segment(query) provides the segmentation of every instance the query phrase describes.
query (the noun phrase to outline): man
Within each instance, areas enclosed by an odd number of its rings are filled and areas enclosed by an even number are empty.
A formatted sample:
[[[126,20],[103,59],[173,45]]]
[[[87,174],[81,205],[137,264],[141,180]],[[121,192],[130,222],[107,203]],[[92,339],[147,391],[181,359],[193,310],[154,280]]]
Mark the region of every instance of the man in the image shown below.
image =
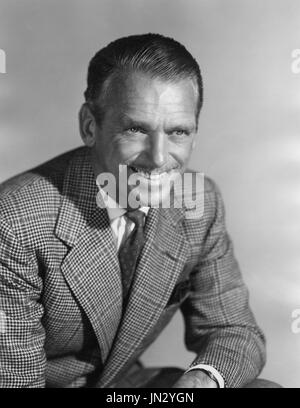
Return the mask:
[[[79,111],[80,130],[85,146],[65,154],[2,184],[0,199],[0,262],[1,324],[0,383],[2,387],[104,387],[165,385],[179,387],[241,387],[255,379],[262,369],[265,359],[264,337],[257,325],[249,308],[247,290],[243,282],[224,223],[224,209],[219,191],[212,180],[205,178],[202,216],[191,216],[187,198],[181,207],[174,204],[178,190],[162,181],[172,176],[175,181],[181,180],[187,172],[187,163],[194,147],[199,113],[202,105],[202,81],[198,64],[185,48],[174,40],[155,34],[148,34],[119,39],[98,52],[90,62],[85,102]],[[184,371],[147,370],[139,364],[138,358],[168,323],[178,308],[182,310],[186,328],[185,338],[188,349],[197,353],[194,362]],[[100,179],[104,175],[112,175],[116,181],[116,191],[107,197]],[[139,181],[134,187],[129,179],[138,175]],[[134,193],[138,206],[133,206],[129,195]],[[172,197],[169,208],[162,205],[168,197]],[[188,191],[191,197],[199,192]],[[152,201],[161,205],[151,206]],[[124,179],[122,169],[127,171]]]

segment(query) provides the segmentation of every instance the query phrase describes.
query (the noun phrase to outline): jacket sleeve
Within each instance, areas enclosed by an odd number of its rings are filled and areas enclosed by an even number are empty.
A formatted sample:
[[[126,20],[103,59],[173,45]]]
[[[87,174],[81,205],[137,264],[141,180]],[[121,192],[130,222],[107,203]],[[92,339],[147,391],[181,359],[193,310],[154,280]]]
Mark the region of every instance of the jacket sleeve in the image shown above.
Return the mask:
[[[43,313],[43,307],[40,301],[42,289],[42,280],[38,274],[38,267],[33,255],[24,249],[8,224],[0,219],[0,388],[7,388],[33,388],[45,386],[45,378],[44,374],[46,365],[44,346],[45,335],[41,320]]]
[[[242,279],[238,264],[234,256],[232,243],[226,231],[223,202],[219,191],[213,182],[209,181],[206,185],[205,196],[205,207],[202,221],[205,225],[206,234],[203,243],[198,263],[191,273],[191,281],[192,293],[181,307],[185,322],[185,341],[188,349],[197,353],[197,357],[191,365],[204,364],[214,367],[222,376],[225,382],[225,387],[241,387],[255,378],[260,373],[265,362],[265,340],[261,331],[258,327],[249,306],[248,291]]]

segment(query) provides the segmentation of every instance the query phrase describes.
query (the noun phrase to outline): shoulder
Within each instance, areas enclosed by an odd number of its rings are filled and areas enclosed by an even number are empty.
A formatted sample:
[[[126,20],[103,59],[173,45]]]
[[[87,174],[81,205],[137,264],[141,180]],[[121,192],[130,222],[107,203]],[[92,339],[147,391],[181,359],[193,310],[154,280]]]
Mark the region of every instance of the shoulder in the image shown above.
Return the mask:
[[[183,227],[183,233],[191,246],[191,249],[195,256],[195,259],[198,259],[199,251],[203,256],[211,251],[212,247],[218,242],[224,242],[223,239],[226,234],[226,227],[224,206],[220,190],[216,182],[210,177],[202,175],[202,182],[196,193],[194,188],[190,190],[193,191],[194,197],[197,196],[196,207],[191,204],[191,208],[185,209],[185,217],[182,225]]]
[[[210,177],[202,173],[191,170],[187,170],[184,176],[184,186],[183,191],[185,211],[185,218],[188,219],[206,221],[210,221],[215,218],[217,212],[221,209],[223,209],[223,203],[220,190],[216,182]]]
[[[19,218],[25,219],[29,216],[36,216],[40,213],[46,215],[54,211],[58,206],[60,202],[63,187],[64,177],[71,159],[75,156],[83,153],[84,148],[78,148],[58,156],[34,168],[13,177],[0,184],[0,210],[1,218],[12,224]]]

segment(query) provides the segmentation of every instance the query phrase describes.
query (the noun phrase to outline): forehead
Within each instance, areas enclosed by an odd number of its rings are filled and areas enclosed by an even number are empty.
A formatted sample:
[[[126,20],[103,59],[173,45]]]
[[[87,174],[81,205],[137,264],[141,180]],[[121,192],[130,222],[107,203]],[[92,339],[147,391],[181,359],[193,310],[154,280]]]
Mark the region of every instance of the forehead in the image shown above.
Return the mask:
[[[158,78],[153,78],[147,74],[136,72],[119,75],[112,79],[107,89],[105,107],[112,113],[130,113],[145,116],[159,115],[176,116],[191,116],[195,118],[198,94],[196,85],[194,81],[190,79],[181,79],[177,81],[168,81]]]

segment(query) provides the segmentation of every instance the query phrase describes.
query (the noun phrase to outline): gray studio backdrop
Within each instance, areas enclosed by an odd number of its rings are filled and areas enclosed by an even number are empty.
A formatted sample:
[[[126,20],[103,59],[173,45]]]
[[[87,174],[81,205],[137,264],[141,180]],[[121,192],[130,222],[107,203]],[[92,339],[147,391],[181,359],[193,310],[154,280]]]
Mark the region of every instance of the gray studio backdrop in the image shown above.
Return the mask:
[[[0,48],[6,52],[6,73],[0,73],[0,181],[81,144],[77,124],[77,112],[83,100],[87,63],[95,51],[117,37],[136,33],[157,32],[174,37],[186,45],[202,66],[205,88],[205,103],[200,118],[198,142],[192,158],[192,167],[215,178],[223,193],[227,211],[227,225],[235,245],[235,251],[251,294],[251,305],[268,339],[268,361],[262,376],[286,386],[300,387],[300,335],[295,317],[300,306],[299,245],[300,221],[300,73],[292,69],[292,51],[300,48],[300,0],[36,0],[0,0]],[[186,351],[183,344],[183,322],[179,312],[162,335],[143,357],[145,363],[153,365],[171,364],[185,367],[193,358],[193,354]]]

